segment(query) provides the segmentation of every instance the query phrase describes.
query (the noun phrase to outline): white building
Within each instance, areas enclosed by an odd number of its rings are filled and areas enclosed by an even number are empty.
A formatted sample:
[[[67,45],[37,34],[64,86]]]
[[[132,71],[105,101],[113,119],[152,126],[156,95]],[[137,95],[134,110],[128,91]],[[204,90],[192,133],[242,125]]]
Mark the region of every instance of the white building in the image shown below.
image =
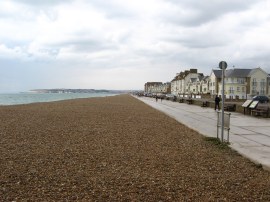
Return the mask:
[[[178,73],[175,77],[171,82],[171,93],[177,96],[179,95],[196,93],[196,94],[201,91],[201,87],[199,85],[200,81],[202,80],[203,76],[203,74],[199,73],[197,73],[197,69],[192,69],[182,72]],[[195,80],[198,84],[194,85]]]

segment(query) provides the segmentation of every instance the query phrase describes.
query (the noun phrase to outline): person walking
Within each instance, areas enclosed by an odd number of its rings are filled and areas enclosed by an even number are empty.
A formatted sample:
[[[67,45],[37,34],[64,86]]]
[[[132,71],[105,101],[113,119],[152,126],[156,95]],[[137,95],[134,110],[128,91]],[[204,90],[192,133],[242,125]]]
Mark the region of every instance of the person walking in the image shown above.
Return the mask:
[[[219,99],[218,95],[216,95],[215,100],[215,110],[218,110],[216,109],[220,110],[220,104],[219,106],[220,101],[220,97]]]

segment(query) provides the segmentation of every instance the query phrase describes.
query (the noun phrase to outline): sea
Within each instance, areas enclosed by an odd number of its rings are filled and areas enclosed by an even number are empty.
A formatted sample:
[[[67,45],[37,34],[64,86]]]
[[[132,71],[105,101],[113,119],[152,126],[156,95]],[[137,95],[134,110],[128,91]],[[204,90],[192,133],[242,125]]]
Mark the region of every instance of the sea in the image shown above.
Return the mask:
[[[26,104],[42,102],[50,102],[54,101],[67,100],[81,98],[103,97],[117,95],[115,94],[103,92],[99,92],[101,93],[18,93],[4,94],[0,94],[0,106],[7,105],[13,105]]]

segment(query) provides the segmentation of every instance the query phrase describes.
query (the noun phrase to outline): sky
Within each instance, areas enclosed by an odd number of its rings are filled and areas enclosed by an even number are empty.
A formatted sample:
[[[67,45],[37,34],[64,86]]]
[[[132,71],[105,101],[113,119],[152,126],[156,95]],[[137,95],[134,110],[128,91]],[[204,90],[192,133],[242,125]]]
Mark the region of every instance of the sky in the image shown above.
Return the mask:
[[[226,61],[229,68],[253,68],[260,67],[270,74],[270,0],[206,0],[202,1],[194,0],[55,0],[0,0],[0,93],[13,92],[24,92],[32,89],[65,88],[72,88],[126,90],[142,90],[145,83],[150,81],[167,82],[171,81],[177,73],[192,68],[197,68],[198,72],[210,75],[212,69],[217,68],[220,61]]]

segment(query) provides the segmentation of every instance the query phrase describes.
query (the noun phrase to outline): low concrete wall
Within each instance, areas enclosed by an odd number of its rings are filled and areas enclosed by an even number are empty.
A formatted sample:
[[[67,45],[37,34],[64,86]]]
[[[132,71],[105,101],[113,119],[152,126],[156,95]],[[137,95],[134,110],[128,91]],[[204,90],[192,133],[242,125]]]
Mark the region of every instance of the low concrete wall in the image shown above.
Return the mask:
[[[214,100],[210,99],[192,99],[193,101],[192,105],[202,106],[202,103],[206,101],[208,102],[208,106],[206,106],[214,109],[215,105]],[[236,110],[234,111],[244,114],[244,107],[243,109],[242,105],[245,100],[240,102],[239,100],[238,102],[225,100],[225,104],[231,103],[229,104],[235,104],[236,106]],[[164,99],[176,102],[180,102],[180,99],[184,100],[183,101],[183,103],[187,104],[186,100],[189,98],[181,98],[177,97],[175,101],[174,98],[170,97],[172,98],[164,98]],[[269,109],[268,117],[270,117],[270,111]],[[250,115],[250,113],[246,113],[246,115]],[[268,104],[269,106],[270,109],[270,104]],[[221,108],[221,104],[220,102],[220,106]],[[154,97],[153,99],[155,99]]]
[[[215,102],[211,100],[210,101],[206,99],[193,99],[193,105],[202,106],[202,103],[206,101],[208,102],[208,106],[206,106],[214,109],[215,105]],[[226,101],[225,104],[231,103],[229,104],[235,104],[236,106],[236,110],[234,111],[244,114],[244,108],[242,106],[243,103],[241,102],[230,102]],[[188,99],[186,98],[177,98],[175,102],[180,102],[180,99],[183,99],[183,103],[187,104],[186,100]],[[168,100],[174,101],[173,97]],[[269,112],[268,117],[270,117],[270,109]],[[220,102],[220,108],[222,104]],[[251,115],[247,113],[246,113],[246,115]]]

